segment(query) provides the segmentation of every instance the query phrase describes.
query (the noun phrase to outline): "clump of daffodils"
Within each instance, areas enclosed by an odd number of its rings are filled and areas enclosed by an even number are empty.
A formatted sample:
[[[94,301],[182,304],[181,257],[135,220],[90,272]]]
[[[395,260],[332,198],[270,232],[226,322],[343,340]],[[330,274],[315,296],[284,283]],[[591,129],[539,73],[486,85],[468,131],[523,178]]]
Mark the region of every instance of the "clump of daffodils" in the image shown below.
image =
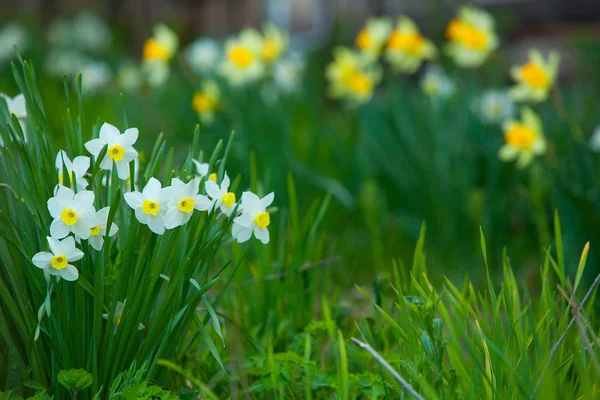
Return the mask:
[[[169,186],[164,186],[158,178],[150,177],[141,191],[136,190],[129,185],[131,168],[139,169],[138,153],[133,146],[138,138],[138,128],[130,128],[122,132],[110,123],[104,123],[99,131],[99,137],[85,143],[85,148],[94,157],[78,156],[72,160],[64,150],[59,151],[55,159],[57,181],[53,196],[47,202],[47,208],[52,219],[47,240],[51,251],[37,253],[32,260],[33,264],[51,275],[58,276],[66,280],[76,280],[79,275],[78,269],[70,263],[80,260],[85,256],[84,252],[76,248],[76,243],[87,242],[92,250],[103,251],[105,240],[116,235],[119,229],[112,217],[119,210],[111,210],[111,206],[103,204],[106,200],[88,187],[98,188],[89,170],[92,163],[108,173],[116,172],[112,178],[121,180],[126,191],[123,195],[126,204],[141,225],[146,225],[152,233],[159,235],[189,223],[194,213],[199,212],[209,213],[218,212],[222,217],[231,221],[233,238],[240,243],[247,241],[253,235],[264,243],[268,243],[270,216],[267,209],[273,201],[273,192],[261,200],[252,192],[244,192],[239,203],[234,191],[230,187],[230,180],[226,173],[219,184],[217,173],[209,173],[210,165],[194,160],[198,176],[172,178]],[[99,181],[105,181],[106,176]],[[109,186],[113,185],[109,179]]]
[[[179,39],[174,31],[164,24],[157,24],[153,30],[153,36],[146,41],[143,48],[142,59],[143,57],[142,70],[145,74],[148,84],[154,87],[162,85],[166,81],[170,74],[170,62],[176,53],[179,45]]]
[[[488,90],[473,102],[472,107],[474,112],[481,120],[484,124],[497,124],[513,117],[515,113],[515,104],[508,94],[506,90]]]
[[[376,86],[381,79],[381,68],[369,57],[365,57],[364,54],[345,48],[337,48],[334,52],[334,59],[328,66],[326,72],[326,76],[329,82],[329,92],[332,97],[346,99],[352,104],[360,104],[368,102],[373,95]]]
[[[432,42],[421,35],[415,23],[409,17],[400,17],[395,27],[387,40],[385,51],[385,58],[396,72],[407,73],[414,73],[421,65],[423,61],[433,59],[436,55],[436,49]]]
[[[548,95],[556,80],[559,61],[559,57],[558,53],[554,51],[550,53],[546,60],[538,50],[533,49],[529,53],[529,61],[521,66],[515,66],[510,71],[512,78],[516,81],[516,85],[510,89],[510,95],[517,101],[541,102],[547,99]]]
[[[507,162],[517,160],[517,166],[522,169],[528,166],[536,156],[546,153],[546,144],[540,119],[530,108],[524,108],[521,112],[521,120],[508,120],[503,125],[505,143],[500,149],[498,154],[500,159]]]
[[[392,27],[391,21],[387,18],[369,18],[365,25],[358,33],[355,40],[355,45],[360,52],[371,58],[376,59],[381,53],[391,31]]]
[[[495,24],[492,16],[488,13],[482,10],[472,7],[465,6],[460,9],[457,18],[451,20],[446,29],[446,36],[449,41],[446,47],[446,52],[454,61],[458,66],[469,68],[477,67],[483,64],[486,60],[491,52],[495,50],[498,46],[498,39],[495,32]]]

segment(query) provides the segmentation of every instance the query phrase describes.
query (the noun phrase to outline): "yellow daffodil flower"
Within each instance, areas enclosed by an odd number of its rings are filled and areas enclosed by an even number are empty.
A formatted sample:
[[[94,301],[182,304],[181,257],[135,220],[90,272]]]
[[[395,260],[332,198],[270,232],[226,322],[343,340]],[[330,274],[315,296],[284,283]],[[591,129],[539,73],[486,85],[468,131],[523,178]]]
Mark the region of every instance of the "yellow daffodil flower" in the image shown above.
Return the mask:
[[[523,101],[540,102],[546,99],[556,79],[559,61],[559,55],[556,51],[551,52],[546,61],[538,50],[531,50],[529,53],[529,61],[521,66],[516,66],[511,69],[511,76],[517,83],[509,92],[510,96],[517,101]]]
[[[372,63],[370,58],[346,48],[339,48],[334,51],[334,61],[327,67],[326,74],[327,78],[330,84],[329,92],[332,97],[349,99],[352,103],[359,104],[369,101],[373,94],[375,87],[381,78],[381,72],[378,66]]]
[[[200,119],[205,124],[210,124],[213,122],[215,113],[219,106],[220,98],[220,91],[216,82],[212,80],[208,80],[203,82],[200,90],[196,91],[192,100],[192,107]]]
[[[396,72],[409,73],[415,72],[420,66],[424,60],[432,60],[436,55],[436,49],[432,42],[421,35],[417,27],[412,20],[406,17],[400,17],[396,26],[388,38],[385,51],[385,57],[388,62]]]
[[[363,53],[372,58],[377,58],[380,54],[385,44],[392,27],[391,21],[386,18],[371,18],[367,20],[366,24],[359,32],[356,37],[355,42],[356,47]]]
[[[545,153],[546,149],[546,142],[543,134],[541,122],[538,116],[530,108],[524,108],[521,112],[521,121],[509,120],[503,124],[505,143],[500,149],[498,154],[500,159],[507,162],[517,159],[517,166],[522,169],[526,167],[531,163],[535,156]]]
[[[458,17],[450,21],[446,30],[446,35],[449,41],[446,50],[448,54],[458,66],[463,67],[471,68],[480,66],[488,57],[491,52],[497,48],[498,44],[498,39],[494,30],[494,20],[490,14],[482,10],[471,7],[463,7],[459,12]]]
[[[256,31],[252,29],[247,29],[242,31],[239,37],[228,40],[225,45],[225,58],[219,69],[220,74],[233,86],[237,86],[256,81],[263,77],[265,66],[262,57],[263,40],[260,34]]]
[[[263,31],[263,37],[260,54],[263,61],[269,64],[279,59],[284,53],[287,48],[288,39],[286,33],[275,26],[275,25],[267,24]]]

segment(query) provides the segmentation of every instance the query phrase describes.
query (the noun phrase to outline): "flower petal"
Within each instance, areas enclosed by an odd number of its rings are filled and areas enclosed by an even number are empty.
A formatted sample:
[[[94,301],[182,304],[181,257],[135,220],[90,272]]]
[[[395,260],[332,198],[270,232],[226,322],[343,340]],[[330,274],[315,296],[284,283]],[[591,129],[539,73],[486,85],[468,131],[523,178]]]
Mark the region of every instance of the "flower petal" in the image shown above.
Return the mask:
[[[41,269],[45,269],[49,267],[51,264],[51,259],[53,258],[53,254],[48,252],[39,252],[33,256],[32,261],[35,266]]]
[[[254,236],[258,239],[264,244],[268,244],[269,240],[269,230],[265,228],[264,229],[257,226],[254,229]]]
[[[68,281],[74,281],[78,279],[79,274],[77,268],[72,265],[69,264],[64,268],[59,271],[62,278]]]
[[[102,141],[109,144],[119,140],[119,138],[121,135],[120,131],[114,126],[110,124],[105,122],[100,128],[99,137]]]
[[[57,239],[61,239],[68,235],[70,231],[70,229],[62,220],[58,219],[54,219],[50,227],[50,233],[52,237]]]
[[[132,145],[137,141],[139,132],[137,128],[128,128],[121,136],[121,141],[122,145],[126,146],[130,146]]]
[[[89,153],[96,157],[98,156],[102,149],[106,144],[107,143],[99,139],[94,139],[85,143],[85,147]]]

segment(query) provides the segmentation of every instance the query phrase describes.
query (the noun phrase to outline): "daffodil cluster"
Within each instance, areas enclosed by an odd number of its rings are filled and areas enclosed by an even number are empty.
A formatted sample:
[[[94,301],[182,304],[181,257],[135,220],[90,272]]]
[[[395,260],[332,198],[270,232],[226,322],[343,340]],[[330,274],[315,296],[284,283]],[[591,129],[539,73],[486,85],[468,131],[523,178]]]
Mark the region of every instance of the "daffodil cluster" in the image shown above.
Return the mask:
[[[495,25],[493,17],[488,13],[482,10],[472,7],[466,6],[460,9],[457,18],[451,20],[446,29],[446,36],[449,41],[446,47],[446,52],[454,61],[458,66],[469,68],[477,67],[483,64],[487,59],[490,53],[498,47],[498,39],[495,32]]]
[[[116,177],[126,183],[130,181],[131,163],[137,171],[138,154],[134,147],[138,137],[138,128],[130,128],[122,132],[110,123],[104,123],[99,130],[99,137],[85,143],[85,148],[94,157],[80,156],[71,159],[64,150],[59,151],[55,160],[57,182],[53,195],[47,202],[48,211],[52,219],[47,240],[51,252],[39,252],[32,259],[33,264],[47,273],[71,281],[78,279],[79,271],[72,263],[86,256],[75,244],[88,241],[89,246],[97,251],[102,251],[105,238],[114,236],[118,231],[117,225],[110,220],[115,213],[109,206],[95,209],[102,201],[90,187],[90,169],[92,162],[102,170],[116,171]],[[166,231],[188,224],[194,212],[216,213],[231,220],[233,238],[240,243],[247,241],[253,235],[263,243],[269,243],[270,214],[267,209],[275,198],[273,192],[261,199],[255,193],[243,192],[240,202],[231,187],[231,181],[225,172],[219,183],[217,172],[210,173],[210,164],[193,160],[197,174],[184,181],[176,177],[172,178],[169,186],[165,186],[156,178],[150,177],[141,192],[133,185],[126,184],[123,198],[140,224],[145,225],[155,234],[162,235]]]

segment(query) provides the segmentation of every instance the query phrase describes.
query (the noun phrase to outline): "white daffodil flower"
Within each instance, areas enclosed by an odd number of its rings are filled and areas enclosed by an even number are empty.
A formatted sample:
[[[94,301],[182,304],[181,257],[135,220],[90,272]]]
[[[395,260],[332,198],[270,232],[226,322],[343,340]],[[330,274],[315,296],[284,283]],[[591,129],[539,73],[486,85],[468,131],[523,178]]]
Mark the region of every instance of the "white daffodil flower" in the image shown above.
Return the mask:
[[[108,217],[109,217],[110,207],[105,207],[100,210],[96,212],[96,217],[99,223],[90,229],[90,235],[88,239],[88,243],[97,251],[101,251],[104,243],[104,236],[112,237],[117,233],[118,229],[117,225],[114,223],[111,224],[110,230],[107,229]]]
[[[265,209],[274,201],[274,192],[271,193],[261,199],[254,193],[247,191],[242,194],[241,203],[242,214],[234,219],[232,230],[232,235],[240,244],[249,240],[252,234],[264,244],[269,243],[269,232],[267,228],[270,223],[270,215]]]
[[[11,59],[15,57],[15,46],[22,55],[26,51],[30,41],[28,32],[20,23],[12,22],[4,26],[0,31],[0,64],[4,64]]]
[[[453,95],[456,89],[454,82],[450,79],[441,67],[437,65],[429,65],[426,70],[420,81],[420,85],[422,90],[431,100],[435,102],[446,99]]]
[[[503,125],[505,143],[500,149],[498,153],[499,157],[502,161],[508,162],[516,160],[518,168],[522,169],[531,164],[535,157],[545,153],[547,145],[543,133],[543,126],[538,116],[529,108],[525,108],[521,110],[521,121],[511,120],[505,121]]]
[[[194,209],[201,211],[206,211],[211,207],[212,203],[206,196],[198,194],[199,188],[200,178],[196,178],[186,184],[178,178],[173,178],[171,182],[170,191],[170,198],[167,205],[167,211],[165,217],[165,229],[171,229],[186,224],[190,219]]]
[[[513,117],[515,113],[515,105],[513,101],[506,91],[502,90],[487,90],[471,105],[473,110],[485,124],[497,124]]]
[[[24,120],[27,116],[26,102],[23,94],[19,94],[13,98],[3,93],[0,93],[0,97],[4,99],[6,102],[9,114],[14,114],[18,119],[24,135],[25,137],[25,142],[27,142],[27,138]],[[5,147],[2,140],[0,137],[0,147]]]
[[[59,276],[68,281],[74,281],[78,279],[78,269],[69,263],[79,260],[84,256],[83,252],[75,247],[75,242],[72,236],[61,240],[51,237],[47,237],[47,239],[51,252],[39,252],[33,256],[32,261],[35,266],[48,272],[50,275]]]
[[[95,197],[93,191],[81,191],[76,194],[69,188],[59,185],[54,197],[50,198],[47,203],[48,209],[51,215],[54,219],[50,227],[50,232],[52,237],[59,239],[63,238],[71,232],[83,239],[88,239],[90,235],[90,229],[98,224],[95,210],[93,205]]]
[[[262,46],[263,41],[260,33],[252,29],[247,29],[242,31],[238,38],[234,38],[227,41],[225,45],[225,57],[218,69],[220,73],[232,86],[240,86],[248,83],[257,81],[262,78],[265,72],[265,66],[261,56]]]
[[[190,45],[186,53],[188,62],[193,69],[198,72],[204,74],[212,72],[217,64],[218,60],[220,59],[221,53],[220,47],[216,41],[212,39],[198,39]]]
[[[230,180],[226,173],[220,185],[213,181],[207,181],[205,184],[205,188],[206,192],[211,199],[212,205],[211,209],[215,210],[219,208],[224,215],[229,216],[235,207],[236,201],[236,197],[235,193],[229,191]]]
[[[160,181],[152,177],[144,188],[141,193],[137,191],[125,193],[124,198],[130,207],[135,210],[135,215],[139,222],[148,226],[152,232],[160,235],[164,233],[165,229],[165,223],[164,218],[167,208],[169,197],[170,188],[162,188]]]
[[[274,81],[279,89],[285,92],[292,92],[299,88],[301,84],[305,68],[305,63],[303,57],[295,53],[293,53],[281,59],[274,63],[272,72]]]
[[[600,152],[600,126],[596,127],[592,136],[590,139],[590,150],[597,153]]]
[[[106,144],[108,148],[106,155],[99,166],[103,169],[111,171],[114,162],[117,168],[118,175],[119,179],[126,180],[129,176],[129,162],[138,158],[138,154],[132,145],[137,141],[138,135],[138,128],[128,128],[123,134],[115,127],[108,123],[104,123],[100,129],[99,138],[88,141],[85,145],[86,149],[96,158]]]
[[[56,157],[55,164],[58,174],[58,179],[59,185],[64,185],[63,169],[66,169],[69,176],[69,182],[72,186],[73,177],[75,177],[77,185],[77,192],[83,191],[87,188],[88,182],[84,177],[90,166],[90,158],[85,156],[77,156],[72,162],[64,150],[60,150]]]
[[[209,164],[207,163],[202,163],[198,160],[192,159],[192,161],[194,164],[196,168],[198,175],[202,178],[208,175],[209,169]]]
[[[118,301],[117,302],[115,309],[113,320],[115,334],[117,329],[120,324],[124,309],[126,304],[126,300],[122,301],[124,302]],[[138,326],[138,330],[142,331],[142,330],[146,329],[144,325],[140,323]],[[104,319],[108,320],[109,319],[109,315],[107,313],[103,313],[102,315]]]

